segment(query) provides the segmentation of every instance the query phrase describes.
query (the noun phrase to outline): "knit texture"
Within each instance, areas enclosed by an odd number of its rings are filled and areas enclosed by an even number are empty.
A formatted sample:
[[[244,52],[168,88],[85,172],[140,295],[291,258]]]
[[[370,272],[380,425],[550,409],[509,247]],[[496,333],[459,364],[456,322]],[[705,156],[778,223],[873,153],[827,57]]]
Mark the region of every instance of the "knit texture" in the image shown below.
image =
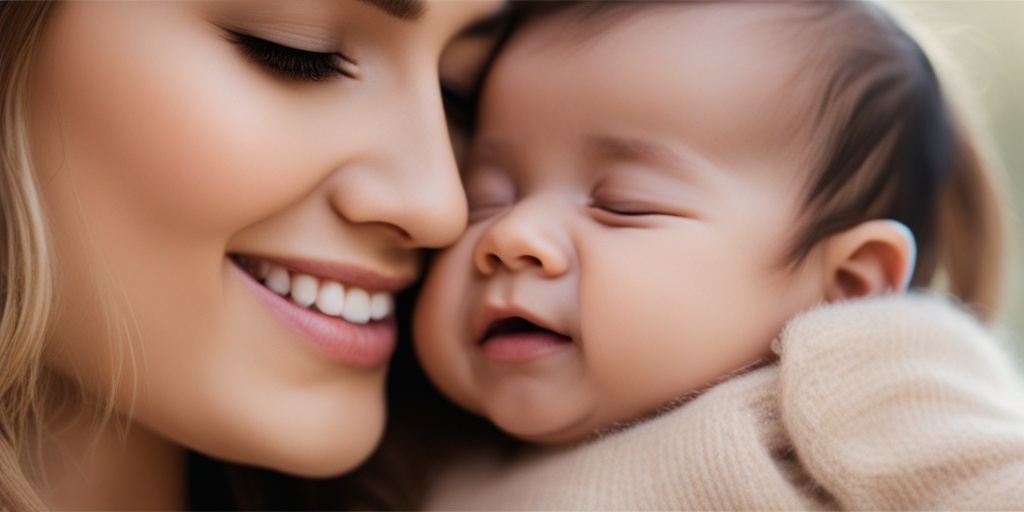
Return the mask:
[[[780,362],[730,379],[681,407],[626,430],[569,447],[532,447],[510,461],[481,453],[444,471],[433,490],[428,508],[450,510],[856,509],[861,510],[924,509],[1024,510],[1024,387],[1010,356],[990,333],[956,305],[935,297],[910,295],[853,301],[822,306],[792,319],[774,345]]]

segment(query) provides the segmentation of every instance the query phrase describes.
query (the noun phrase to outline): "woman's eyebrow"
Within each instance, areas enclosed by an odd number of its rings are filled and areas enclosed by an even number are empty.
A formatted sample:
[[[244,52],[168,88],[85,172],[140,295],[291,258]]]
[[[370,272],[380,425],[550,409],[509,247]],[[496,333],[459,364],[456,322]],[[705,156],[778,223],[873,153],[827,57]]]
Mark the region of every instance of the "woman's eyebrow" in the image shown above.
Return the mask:
[[[394,17],[408,21],[414,21],[422,17],[427,9],[426,3],[422,0],[359,0],[365,3],[377,8]]]

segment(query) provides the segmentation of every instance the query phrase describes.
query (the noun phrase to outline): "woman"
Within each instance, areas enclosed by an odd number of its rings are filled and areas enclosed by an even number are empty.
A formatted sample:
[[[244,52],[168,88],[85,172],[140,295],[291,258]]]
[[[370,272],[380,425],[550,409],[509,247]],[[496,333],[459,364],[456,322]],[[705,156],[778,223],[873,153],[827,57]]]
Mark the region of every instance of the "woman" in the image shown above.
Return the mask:
[[[384,425],[383,383],[395,342],[393,296],[419,276],[421,249],[454,241],[465,223],[465,205],[446,131],[437,68],[446,48],[459,31],[494,12],[498,2],[423,3],[418,0],[311,1],[306,2],[4,3],[0,8],[0,79],[2,83],[2,317],[0,321],[0,385],[4,408],[0,421],[0,508],[182,509],[187,504],[186,449],[219,459],[315,478],[347,472],[364,460],[377,444]]]

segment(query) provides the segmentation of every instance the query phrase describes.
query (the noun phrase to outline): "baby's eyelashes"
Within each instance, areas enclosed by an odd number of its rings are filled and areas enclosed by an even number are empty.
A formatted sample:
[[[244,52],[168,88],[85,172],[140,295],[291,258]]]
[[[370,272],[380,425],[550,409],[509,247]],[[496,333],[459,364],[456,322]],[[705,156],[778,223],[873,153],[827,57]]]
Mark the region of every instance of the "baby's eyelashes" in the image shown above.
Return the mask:
[[[607,201],[595,199],[590,202],[589,207],[598,209],[608,213],[624,216],[632,216],[655,215],[660,214],[656,206],[639,201],[622,200],[616,201]]]

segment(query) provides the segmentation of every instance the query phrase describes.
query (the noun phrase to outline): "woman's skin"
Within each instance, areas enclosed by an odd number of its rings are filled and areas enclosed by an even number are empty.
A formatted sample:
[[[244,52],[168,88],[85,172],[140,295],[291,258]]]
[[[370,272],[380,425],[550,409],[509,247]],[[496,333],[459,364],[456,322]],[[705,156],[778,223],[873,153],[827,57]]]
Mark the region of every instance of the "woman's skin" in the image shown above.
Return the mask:
[[[184,445],[218,458],[309,476],[335,475],[352,469],[374,449],[384,426],[383,383],[396,332],[387,302],[420,275],[421,249],[453,243],[465,225],[466,207],[446,129],[437,72],[447,46],[462,29],[496,11],[497,1],[452,2],[311,0],[282,2],[71,2],[57,7],[36,58],[28,114],[32,155],[54,233],[61,290],[58,318],[47,349],[46,364],[84,390],[115,397],[115,412],[132,423],[125,435],[115,423],[96,439],[81,421],[47,433],[46,471],[56,508],[184,508]],[[345,311],[334,318],[295,303],[286,295],[300,273],[306,285],[335,281],[363,298],[346,296]],[[285,286],[285,298],[259,283],[273,267],[277,287]],[[371,310],[383,319],[366,321],[366,297],[374,297]]]

